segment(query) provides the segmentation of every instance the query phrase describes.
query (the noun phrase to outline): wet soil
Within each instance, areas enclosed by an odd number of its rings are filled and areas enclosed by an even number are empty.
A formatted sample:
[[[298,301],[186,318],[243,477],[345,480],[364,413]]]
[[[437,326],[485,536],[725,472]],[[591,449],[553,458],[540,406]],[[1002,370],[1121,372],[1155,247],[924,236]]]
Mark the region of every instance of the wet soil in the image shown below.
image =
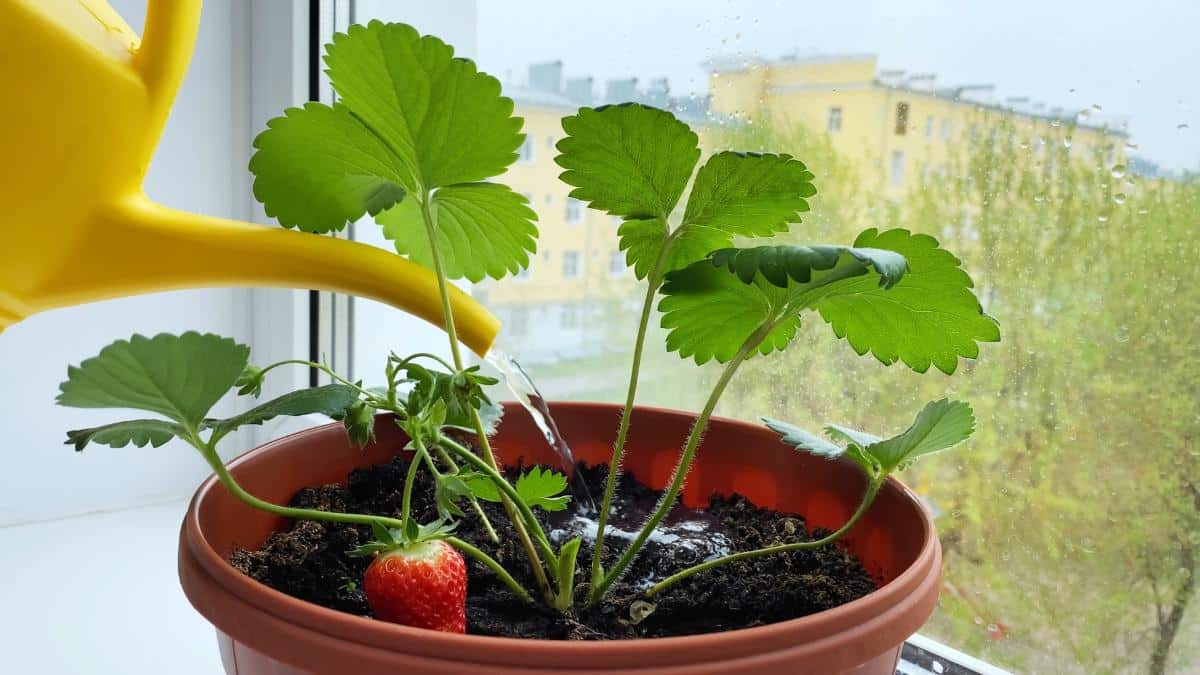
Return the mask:
[[[719,553],[808,540],[827,534],[823,531],[807,532],[803,517],[759,508],[740,495],[713,496],[707,509],[687,509],[677,504],[664,535],[653,538],[600,604],[565,615],[544,607],[524,605],[487,568],[468,558],[468,633],[548,639],[613,639],[698,634],[755,626],[796,618],[841,605],[877,589],[874,581],[856,558],[837,546],[772,555],[728,564],[693,576],[656,596],[648,607],[643,592],[648,584]],[[369,560],[348,557],[345,552],[371,539],[369,527],[296,520],[289,530],[275,533],[256,551],[236,550],[230,562],[251,577],[292,596],[349,613],[372,616],[360,585]],[[352,472],[346,484],[304,488],[290,502],[296,507],[397,516],[407,460],[399,456],[391,462]],[[530,590],[536,588],[524,556],[500,505],[483,503],[485,511],[501,536],[502,544],[493,544],[470,509],[454,533],[491,554]],[[660,495],[627,474],[622,477],[616,502],[618,533],[605,539],[605,567],[613,564],[627,541],[619,535],[633,532]],[[588,527],[582,515],[570,511],[553,514],[537,511],[552,539],[569,537]],[[423,523],[436,519],[432,483],[422,471],[414,495],[414,512]],[[584,598],[593,545],[585,538],[579,556],[577,599]],[[579,467],[594,496],[602,494],[607,467]]]

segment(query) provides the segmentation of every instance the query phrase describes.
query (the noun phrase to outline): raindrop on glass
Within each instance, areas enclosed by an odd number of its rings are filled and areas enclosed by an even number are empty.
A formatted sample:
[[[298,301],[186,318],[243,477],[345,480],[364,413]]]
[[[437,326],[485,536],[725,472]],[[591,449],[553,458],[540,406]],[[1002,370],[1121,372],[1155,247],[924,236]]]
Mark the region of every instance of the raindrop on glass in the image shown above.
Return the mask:
[[[1082,122],[1090,117],[1090,111],[1085,108],[1080,110],[1077,114],[1077,119]]]
[[[1121,204],[1125,203],[1127,197],[1126,197],[1125,193],[1119,192],[1114,194],[1112,198],[1115,203]]]
[[[1128,342],[1130,338],[1130,330],[1128,326],[1122,325],[1117,328],[1114,336],[1117,342],[1122,342],[1120,343]]]
[[[1132,151],[1137,151],[1139,148],[1138,144],[1131,142],[1126,142],[1125,146],[1127,150]]]
[[[1098,222],[1103,223],[1109,222],[1108,221],[1108,217],[1103,215],[1101,215],[1097,217]]]
[[[1177,125],[1176,129],[1180,131],[1184,131],[1188,129],[1190,129],[1190,125],[1186,123],[1182,123]]]
[[[1068,136],[1063,138],[1063,144],[1064,148],[1070,148],[1072,144],[1072,138]]]
[[[1111,175],[1115,178],[1121,178],[1125,176],[1127,171],[1126,166],[1122,164],[1115,164],[1111,169]]]
[[[1102,109],[1101,105],[1097,104],[1093,104],[1092,107],[1095,111],[1101,111]]]

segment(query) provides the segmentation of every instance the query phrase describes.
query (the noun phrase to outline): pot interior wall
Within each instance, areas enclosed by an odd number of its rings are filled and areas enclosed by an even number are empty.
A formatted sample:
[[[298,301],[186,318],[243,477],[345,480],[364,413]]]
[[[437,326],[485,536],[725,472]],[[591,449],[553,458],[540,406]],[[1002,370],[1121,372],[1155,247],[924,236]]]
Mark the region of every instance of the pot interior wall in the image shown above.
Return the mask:
[[[781,444],[775,434],[761,426],[716,419],[707,433],[684,491],[685,502],[694,506],[704,505],[711,494],[738,492],[760,505],[803,515],[811,527],[837,528],[852,514],[866,483],[858,469],[847,462],[831,461],[799,453]],[[350,445],[340,425],[329,425],[319,430],[320,442],[305,444],[282,460],[269,456],[272,443],[231,463],[231,471],[247,490],[269,501],[285,504],[300,487],[343,482],[350,469],[388,461],[407,440],[389,419],[382,416],[376,426],[377,440],[363,451]],[[925,537],[925,525],[913,496],[896,485],[883,489],[870,511],[843,541],[881,584],[892,580],[915,561]],[[640,407],[633,416],[625,467],[644,482],[659,489],[666,485],[693,420],[691,414]],[[272,532],[285,526],[283,519],[247,508],[220,488],[205,501],[199,516],[204,536],[222,557],[239,547],[255,548]],[[608,414],[597,414],[595,407],[562,403],[550,405],[560,428],[571,443],[577,459],[592,463],[605,463],[609,459],[620,412],[617,406],[605,408]],[[498,456],[506,463],[558,465],[557,459],[527,415],[513,405],[506,405],[506,415],[493,444]]]

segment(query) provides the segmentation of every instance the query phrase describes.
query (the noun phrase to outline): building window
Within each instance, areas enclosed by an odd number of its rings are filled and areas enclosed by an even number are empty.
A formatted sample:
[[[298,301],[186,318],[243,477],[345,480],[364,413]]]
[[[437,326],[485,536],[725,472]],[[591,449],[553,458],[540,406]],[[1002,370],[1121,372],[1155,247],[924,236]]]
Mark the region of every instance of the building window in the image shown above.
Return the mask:
[[[566,199],[565,216],[565,220],[567,225],[577,225],[582,223],[584,219],[584,202],[573,198]]]
[[[532,163],[534,160],[534,144],[531,136],[527,135],[526,136],[522,144],[518,150],[518,161],[522,163]]]
[[[829,110],[827,125],[827,131],[831,133],[840,132],[842,125],[842,107],[831,107]]]
[[[578,251],[566,251],[563,255],[563,277],[569,279],[579,278],[580,274],[580,256]]]
[[[544,200],[546,205],[551,205],[553,202],[553,196],[550,192],[545,195],[545,200]]]
[[[925,128],[925,136],[927,139],[932,138],[935,124],[934,116],[929,116],[926,121]]]
[[[579,306],[574,303],[566,303],[562,305],[560,316],[560,327],[564,329],[571,329],[578,328],[579,324]]]
[[[905,160],[904,151],[897,150],[892,152],[891,158],[890,177],[891,184],[894,186],[902,186],[904,182]]]
[[[548,136],[546,139],[546,144],[548,149],[554,149],[556,142],[554,136]]]
[[[526,281],[530,279],[532,275],[532,259],[525,267],[521,268],[515,276],[516,280]]]
[[[948,119],[944,119],[941,124],[941,137],[943,140],[947,140],[950,138],[952,129],[952,122]]]
[[[904,135],[907,133],[909,112],[909,104],[906,102],[901,102],[897,104],[896,111],[895,135]]]
[[[623,253],[620,251],[611,251],[609,259],[609,274],[613,277],[619,277],[624,275],[626,269],[624,257]]]

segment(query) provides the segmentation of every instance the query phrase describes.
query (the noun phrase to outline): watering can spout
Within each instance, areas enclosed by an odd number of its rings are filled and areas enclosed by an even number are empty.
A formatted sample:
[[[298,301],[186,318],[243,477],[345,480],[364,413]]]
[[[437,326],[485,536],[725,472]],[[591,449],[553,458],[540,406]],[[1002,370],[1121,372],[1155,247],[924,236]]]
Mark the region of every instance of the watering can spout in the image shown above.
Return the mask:
[[[199,23],[200,0],[149,0],[144,34],[139,38],[105,0],[3,0],[0,4],[0,77],[18,94],[0,109],[0,147],[5,148],[0,174],[0,331],[36,312],[93,301],[164,290],[238,286],[309,288],[347,293],[385,302],[436,324],[444,325],[437,280],[432,272],[392,254],[364,244],[177,211],[153,203],[143,195],[141,184],[189,60]],[[468,296],[452,288],[451,305],[461,342],[483,356],[500,328],[497,320]]]

